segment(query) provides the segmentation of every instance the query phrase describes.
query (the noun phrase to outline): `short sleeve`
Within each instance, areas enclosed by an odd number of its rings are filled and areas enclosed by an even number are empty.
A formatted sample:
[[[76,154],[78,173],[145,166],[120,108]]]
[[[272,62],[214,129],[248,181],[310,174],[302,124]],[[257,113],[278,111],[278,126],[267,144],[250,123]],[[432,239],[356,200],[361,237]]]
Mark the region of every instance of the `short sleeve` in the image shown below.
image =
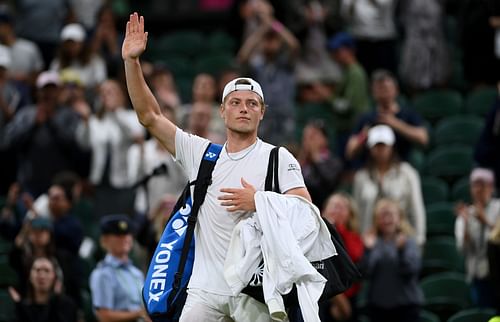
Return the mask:
[[[107,270],[97,268],[99,269],[94,270],[90,277],[90,288],[91,292],[92,304],[95,309],[105,308],[110,309],[114,308],[113,297],[114,299],[113,292],[112,277],[107,274]]]
[[[285,193],[289,190],[296,188],[300,188],[305,187],[305,185],[300,165],[293,155],[285,148],[280,148],[278,160],[279,164],[279,174],[278,176],[281,193]]]
[[[195,179],[196,177],[201,160],[202,155],[209,143],[209,140],[186,132],[177,127],[175,139],[175,158],[184,169],[188,176],[190,180]]]

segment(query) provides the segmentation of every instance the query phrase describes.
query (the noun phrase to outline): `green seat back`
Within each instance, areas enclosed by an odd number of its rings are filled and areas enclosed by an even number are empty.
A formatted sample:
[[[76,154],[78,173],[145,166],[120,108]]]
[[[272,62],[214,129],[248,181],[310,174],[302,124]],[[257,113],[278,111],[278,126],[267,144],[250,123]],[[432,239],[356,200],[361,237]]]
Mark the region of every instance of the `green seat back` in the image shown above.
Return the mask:
[[[0,288],[0,302],[1,306],[0,311],[0,322],[9,322],[16,321],[16,318],[15,305],[8,292],[7,288]]]
[[[438,316],[435,314],[427,310],[423,309],[421,309],[420,312],[420,317],[419,322],[441,322]]]
[[[436,126],[434,132],[434,144],[440,146],[455,144],[474,145],[477,141],[484,125],[484,120],[479,117],[471,115],[455,115],[441,120]]]
[[[430,175],[443,178],[447,181],[452,181],[469,173],[473,164],[473,152],[471,147],[465,146],[444,146],[440,147],[437,147],[428,153],[426,159],[424,172]]]
[[[498,97],[498,93],[495,87],[486,87],[469,92],[466,97],[465,104],[465,111],[468,113],[485,116],[492,107],[496,98]]]
[[[418,95],[414,98],[413,103],[415,110],[421,114],[421,116],[433,123],[439,119],[461,113],[463,105],[463,100],[461,95],[458,91],[450,90],[431,90]]]
[[[470,188],[469,178],[468,176],[464,176],[458,180],[452,185],[451,192],[451,200],[455,202],[460,201],[467,202],[465,203],[470,203],[471,201]]]
[[[454,205],[448,202],[437,202],[426,206],[426,224],[427,236],[431,237],[434,236],[454,236],[454,231],[455,217],[453,209]]]
[[[425,204],[430,204],[438,202],[443,202],[448,200],[449,190],[448,184],[443,180],[437,177],[432,177],[426,176],[428,177],[422,177],[421,182],[422,192]]]
[[[471,309],[465,309],[458,312],[449,318],[446,322],[488,322],[490,318],[495,317],[495,310],[490,309],[469,308]]]
[[[439,236],[437,237],[432,237],[427,240],[424,246],[422,262],[422,268],[421,275],[422,277],[431,275],[437,273],[449,271],[453,271],[463,273],[464,271],[464,257],[458,252],[454,238],[450,236]]]

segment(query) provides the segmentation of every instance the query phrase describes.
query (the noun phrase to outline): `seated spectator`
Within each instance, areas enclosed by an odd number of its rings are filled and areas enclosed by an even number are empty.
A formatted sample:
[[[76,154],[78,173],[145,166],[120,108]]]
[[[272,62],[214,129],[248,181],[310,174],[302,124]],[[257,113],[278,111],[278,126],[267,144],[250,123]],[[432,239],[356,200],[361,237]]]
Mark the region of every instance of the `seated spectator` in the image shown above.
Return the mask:
[[[370,229],[373,218],[373,211],[378,198],[390,198],[398,203],[407,216],[409,222],[416,233],[416,239],[419,245],[424,245],[426,234],[426,216],[421,189],[419,173],[407,162],[400,162],[394,148],[396,138],[390,127],[386,125],[378,125],[368,130],[366,145],[369,149],[369,157],[366,166],[356,172],[353,185],[353,196],[360,210],[360,229],[363,234]]]
[[[31,219],[26,219],[20,232],[16,237],[14,245],[9,256],[9,262],[12,268],[17,272],[19,281],[18,288],[19,293],[24,297],[29,291],[29,275],[31,263],[38,257],[43,257],[56,258],[62,269],[64,285],[67,293],[77,305],[81,304],[80,290],[82,277],[80,260],[77,253],[73,253],[64,248],[60,248],[56,247],[54,235],[54,225],[48,218],[38,217]]]
[[[343,167],[342,161],[331,152],[329,146],[327,129],[323,121],[318,120],[308,122],[304,129],[301,146],[298,156],[305,182],[314,204],[319,207],[323,206],[327,198],[340,184]]]
[[[24,205],[18,203],[22,194],[20,186],[16,181],[9,186],[8,192],[5,198],[0,199],[0,238],[10,241],[14,240],[21,227],[25,212]]]
[[[361,261],[364,251],[363,241],[359,232],[358,213],[357,207],[352,197],[344,193],[333,193],[327,200],[323,208],[322,215],[331,224],[335,226],[343,241],[347,252],[350,257],[355,264],[359,265]],[[357,303],[357,295],[361,288],[361,283],[356,283],[342,294],[347,297],[350,306],[351,316],[349,319],[342,319],[342,321],[358,321]]]
[[[455,236],[458,249],[464,254],[465,260],[465,265],[467,278],[471,285],[471,295],[474,305],[481,307],[494,307],[494,290],[490,280],[488,267],[487,248],[487,239],[495,224],[500,216],[500,199],[494,198],[494,175],[491,170],[483,168],[475,168],[470,175],[470,191],[472,199],[472,204],[468,205],[461,203],[457,204],[455,211],[457,218],[455,224]]]
[[[54,259],[49,257],[38,257],[33,262],[30,269],[29,277],[29,291],[26,297],[21,297],[14,288],[9,287],[9,293],[16,305],[17,318],[19,322],[74,322],[78,321],[78,312],[77,307],[71,299],[65,296],[62,292],[62,284],[60,268]]]
[[[152,66],[152,71],[150,76],[148,79],[153,93],[159,102],[160,106],[167,106],[167,108],[173,108],[177,115],[179,108],[181,104],[181,100],[178,91],[176,87],[175,80],[173,74],[164,66],[156,64]]]
[[[215,143],[219,144],[223,144],[226,140],[226,136],[222,135],[218,132],[212,130],[211,125],[214,118],[213,110],[212,106],[206,103],[202,102],[197,102],[192,105],[187,122],[186,127],[186,131],[193,134],[206,138]],[[219,114],[217,117],[220,121],[222,119]]]
[[[144,282],[144,275],[139,269],[135,267],[129,258],[129,254],[132,248],[133,242],[133,230],[128,216],[122,215],[108,215],[103,217],[100,224],[101,232],[101,245],[106,251],[106,257],[98,263],[96,268],[92,272],[90,278],[90,287],[92,299],[92,304],[99,321],[134,321],[142,319],[150,321],[143,307],[142,293],[142,289]]]
[[[65,69],[69,68],[77,72],[83,84],[88,90],[92,91],[107,78],[107,69],[104,60],[98,55],[92,52],[90,46],[86,42],[86,33],[84,28],[79,24],[74,23],[66,25],[62,30],[60,37],[61,41],[56,58],[50,63],[50,69],[59,72]]]
[[[338,143],[340,151],[344,151],[349,134],[360,114],[368,111],[369,107],[368,78],[365,71],[358,61],[356,55],[356,49],[354,40],[348,33],[340,32],[333,36],[328,42],[328,47],[334,59],[341,67],[343,71],[342,78],[339,84],[336,85],[333,95],[329,97],[334,113],[334,125],[339,137]]]
[[[397,100],[398,96],[398,86],[395,77],[387,71],[379,70],[372,75],[372,94],[376,105],[376,109],[361,115],[348,141],[346,149],[346,158],[352,160],[364,150],[368,128],[378,124],[384,124],[391,127],[396,134],[395,149],[401,159],[407,161],[413,145],[424,146],[428,143],[428,132],[424,125],[421,117],[413,111],[404,107],[400,106]]]
[[[102,106],[98,106],[96,114],[92,114],[88,108],[79,110],[82,120],[77,129],[77,139],[80,146],[92,150],[92,155],[89,180],[95,187],[95,211],[97,216],[102,216],[106,214],[120,212],[132,215],[133,211],[134,191],[130,187],[132,182],[128,176],[127,153],[131,145],[136,142],[143,142],[144,130],[133,111],[127,110],[125,94],[119,83],[114,80],[107,80],[99,88],[99,100]]]
[[[5,146],[14,149],[19,160],[17,178],[22,190],[31,193],[34,198],[47,191],[55,174],[65,170],[73,170],[75,162],[80,158],[82,151],[76,146],[75,134],[78,123],[78,115],[71,110],[59,105],[60,83],[58,73],[48,71],[40,74],[37,80],[37,104],[21,108],[12,121],[6,126],[3,139]]]
[[[418,284],[421,262],[420,250],[413,236],[412,228],[405,219],[405,215],[398,202],[382,198],[374,206],[373,227],[363,235],[365,254],[363,261],[363,271],[368,283],[368,300],[370,322],[416,322],[420,321],[419,315],[420,307],[423,303],[423,293]]]
[[[21,93],[18,90],[16,86],[9,77],[8,72],[9,67],[12,62],[12,57],[10,51],[7,47],[0,45],[0,129],[4,127],[13,117],[18,108],[23,104],[26,103],[26,100],[22,101]],[[1,31],[1,25],[0,28]]]

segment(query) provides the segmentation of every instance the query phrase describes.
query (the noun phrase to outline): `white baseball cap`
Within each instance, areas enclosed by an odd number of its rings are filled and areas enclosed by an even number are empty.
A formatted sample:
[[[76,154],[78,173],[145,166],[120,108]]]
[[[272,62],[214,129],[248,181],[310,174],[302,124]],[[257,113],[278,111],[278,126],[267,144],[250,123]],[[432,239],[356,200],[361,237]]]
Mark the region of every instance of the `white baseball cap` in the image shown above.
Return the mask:
[[[477,181],[483,181],[489,183],[493,183],[495,182],[495,178],[494,173],[492,170],[485,168],[477,168],[473,169],[470,175],[470,181],[471,183]]]
[[[385,125],[376,125],[368,130],[367,146],[370,148],[380,143],[391,146],[395,143],[395,135],[393,131],[389,126]]]
[[[11,54],[10,50],[6,46],[0,45],[0,67],[8,68],[10,65],[12,60],[11,59]]]
[[[225,85],[223,92],[222,98],[222,102],[224,102],[225,97],[231,93],[235,91],[247,90],[255,93],[261,97],[262,101],[264,101],[264,97],[262,89],[259,83],[254,80],[250,78],[241,77],[232,80]]]
[[[72,40],[78,42],[82,42],[86,39],[86,34],[85,30],[80,24],[76,23],[65,25],[61,32],[61,41]]]
[[[39,74],[36,81],[36,87],[39,89],[43,88],[48,85],[54,85],[58,86],[61,83],[59,75],[57,72],[48,70],[50,71],[45,71]]]

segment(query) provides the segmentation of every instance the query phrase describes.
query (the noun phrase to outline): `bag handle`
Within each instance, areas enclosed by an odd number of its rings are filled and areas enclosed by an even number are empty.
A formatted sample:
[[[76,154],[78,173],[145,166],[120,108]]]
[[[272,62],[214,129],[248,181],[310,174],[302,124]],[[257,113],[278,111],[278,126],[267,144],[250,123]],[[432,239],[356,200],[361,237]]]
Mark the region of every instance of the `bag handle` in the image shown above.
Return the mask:
[[[280,193],[279,180],[278,176],[279,174],[278,170],[279,164],[278,155],[279,157],[279,146],[277,146],[272,149],[270,153],[267,171],[265,181],[265,191],[271,191]]]
[[[172,291],[169,295],[168,302],[171,303],[175,298],[180,288],[186,262],[188,257],[190,244],[193,238],[198,212],[200,207],[204,202],[208,187],[212,182],[212,173],[221,150],[223,146],[211,143],[210,143],[206,149],[198,171],[197,178],[196,180],[190,183],[190,185],[194,184],[193,205],[188,220],[186,232],[181,255],[177,272],[175,273]]]

